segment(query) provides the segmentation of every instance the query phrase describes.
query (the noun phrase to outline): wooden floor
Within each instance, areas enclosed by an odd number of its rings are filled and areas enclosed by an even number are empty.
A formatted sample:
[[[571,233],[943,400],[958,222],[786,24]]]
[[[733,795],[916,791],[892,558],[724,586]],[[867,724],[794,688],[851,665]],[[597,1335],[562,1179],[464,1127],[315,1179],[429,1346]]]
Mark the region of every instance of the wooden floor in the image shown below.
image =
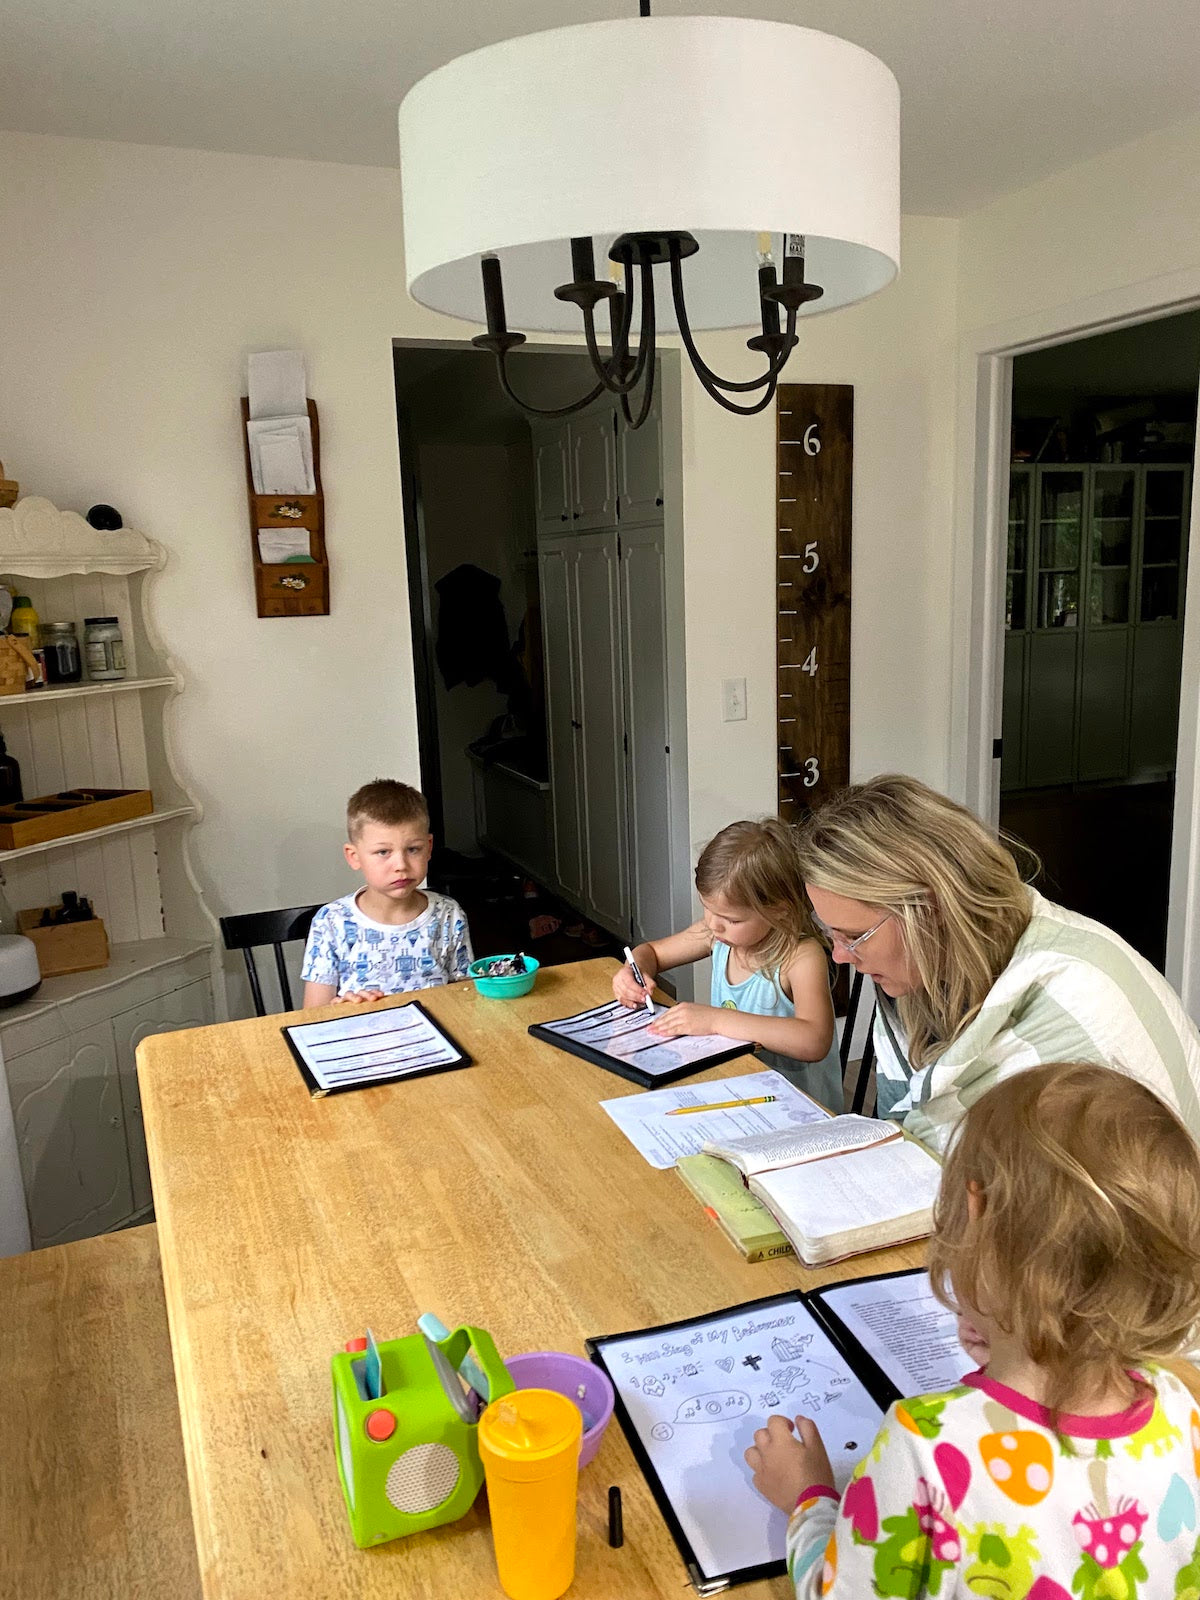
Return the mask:
[[[155,1228],[143,1227],[0,1260],[0,1595],[29,1600],[198,1600],[200,1587]]]

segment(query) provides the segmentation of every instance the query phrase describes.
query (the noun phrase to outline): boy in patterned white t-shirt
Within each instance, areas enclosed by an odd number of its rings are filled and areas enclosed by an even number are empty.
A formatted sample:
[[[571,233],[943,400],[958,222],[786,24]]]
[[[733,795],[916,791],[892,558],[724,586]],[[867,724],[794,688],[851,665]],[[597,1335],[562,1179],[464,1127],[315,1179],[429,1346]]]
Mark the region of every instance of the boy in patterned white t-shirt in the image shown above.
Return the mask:
[[[433,847],[426,800],[416,789],[394,780],[380,779],[361,787],[348,801],[346,861],[367,880],[363,888],[320,908],[311,925],[302,970],[305,1009],[335,1002],[370,1002],[389,995],[450,983],[466,977],[473,958],[467,922],[462,909],[453,899],[422,888]]]

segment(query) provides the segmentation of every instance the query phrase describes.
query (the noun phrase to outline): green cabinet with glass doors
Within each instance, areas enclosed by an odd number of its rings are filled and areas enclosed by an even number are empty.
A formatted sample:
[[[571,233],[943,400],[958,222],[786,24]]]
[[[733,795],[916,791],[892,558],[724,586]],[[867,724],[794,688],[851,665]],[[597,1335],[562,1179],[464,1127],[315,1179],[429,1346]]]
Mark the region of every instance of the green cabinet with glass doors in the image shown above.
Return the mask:
[[[1087,782],[1162,779],[1174,771],[1191,468],[1172,464],[1014,464],[1010,469],[1007,539],[1001,788],[1008,790]]]

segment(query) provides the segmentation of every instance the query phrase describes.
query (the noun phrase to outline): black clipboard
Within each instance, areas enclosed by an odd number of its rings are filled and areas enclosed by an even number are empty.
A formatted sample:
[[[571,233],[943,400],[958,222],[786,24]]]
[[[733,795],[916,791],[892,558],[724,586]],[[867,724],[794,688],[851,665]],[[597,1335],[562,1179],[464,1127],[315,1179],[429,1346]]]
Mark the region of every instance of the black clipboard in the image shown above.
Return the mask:
[[[785,1560],[768,1561],[724,1574],[705,1574],[624,1402],[616,1374],[608,1368],[604,1353],[606,1345],[631,1337],[653,1334],[667,1335],[685,1328],[690,1329],[720,1317],[761,1312],[777,1306],[800,1304],[809,1312],[882,1412],[902,1397],[902,1393],[820,1297],[822,1288],[806,1292],[795,1289],[665,1324],[589,1338],[583,1343],[590,1360],[602,1369],[613,1384],[616,1414],[632,1452],[679,1551],[692,1585],[699,1596],[713,1595],[729,1587],[786,1574]],[[842,1281],[861,1283],[925,1275],[924,1267]],[[828,1284],[823,1289],[837,1288],[840,1284]]]
[[[611,1001],[551,1022],[531,1025],[527,1031],[531,1036],[645,1088],[659,1087],[702,1072],[753,1052],[753,1044],[741,1041],[730,1041],[729,1048],[663,1073],[640,1072],[636,1066],[621,1058],[557,1031],[562,1024],[574,1022],[580,1018],[607,1011],[610,1006],[619,1007],[619,1002]],[[655,1044],[670,1044],[663,1039]]]
[[[441,1061],[425,1066],[406,1067],[395,1073],[372,1077],[362,1082],[349,1082],[335,1087],[323,1088],[305,1060],[292,1035],[310,1027],[326,1025],[339,1019],[322,1019],[321,1023],[303,1023],[284,1026],[281,1031],[312,1099],[384,1085],[473,1065],[471,1057],[419,1001],[411,1000],[400,1006],[388,1007],[385,1012],[366,1012],[371,1015],[383,1015],[416,1009],[424,1020],[455,1054],[453,1061]],[[348,1016],[362,1016],[364,1012],[357,1010],[348,1012]]]

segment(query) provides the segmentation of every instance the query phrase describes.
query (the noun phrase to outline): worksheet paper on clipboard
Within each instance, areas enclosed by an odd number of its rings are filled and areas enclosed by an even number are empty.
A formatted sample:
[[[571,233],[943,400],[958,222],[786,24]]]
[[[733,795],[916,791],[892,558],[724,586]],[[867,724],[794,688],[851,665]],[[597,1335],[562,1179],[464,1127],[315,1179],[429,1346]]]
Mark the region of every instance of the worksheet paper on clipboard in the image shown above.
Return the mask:
[[[901,1276],[887,1275],[838,1284],[817,1291],[813,1294],[862,1347],[903,1395],[935,1392],[954,1387],[976,1364],[958,1341],[956,1316],[935,1298],[927,1274]]]
[[[620,1419],[699,1591],[783,1573],[788,1516],[756,1492],[743,1454],[771,1412],[807,1413],[819,1424],[840,1493],[876,1435],[883,1410],[796,1292],[676,1325],[586,1342],[613,1380]]]
[[[650,1025],[670,1008],[656,1003],[651,1010],[643,1006],[631,1010],[615,1000],[572,1016],[529,1027],[530,1035],[644,1086],[683,1077],[752,1052],[751,1044],[714,1035],[662,1037],[649,1033]]]
[[[777,1071],[768,1071],[652,1091],[642,1096],[627,1096],[599,1102],[602,1108],[653,1167],[663,1170],[673,1167],[680,1157],[701,1154],[706,1141],[724,1142],[730,1139],[759,1135],[825,1119],[830,1114],[798,1090]],[[766,1103],[706,1111],[691,1111],[684,1108],[763,1096],[774,1097]]]
[[[334,1019],[284,1027],[282,1032],[313,1097],[469,1065],[471,1059],[433,1019],[419,1002],[411,1001],[401,1006],[373,1012],[350,1011]]]

